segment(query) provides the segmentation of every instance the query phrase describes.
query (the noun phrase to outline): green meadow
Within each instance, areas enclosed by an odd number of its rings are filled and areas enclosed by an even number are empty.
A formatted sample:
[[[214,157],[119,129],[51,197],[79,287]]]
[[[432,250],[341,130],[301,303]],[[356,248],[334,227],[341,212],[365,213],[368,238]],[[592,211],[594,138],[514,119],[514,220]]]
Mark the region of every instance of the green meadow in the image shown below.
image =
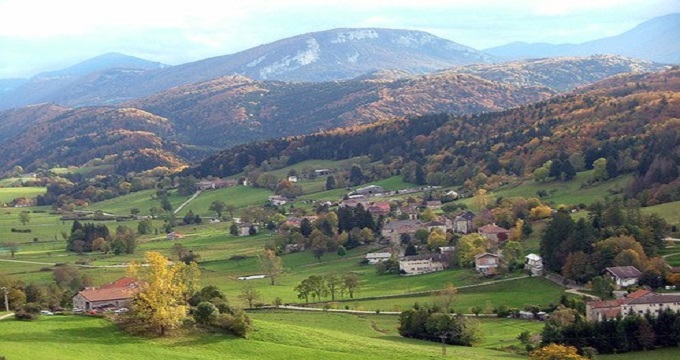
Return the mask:
[[[149,339],[134,337],[120,331],[107,319],[81,316],[43,316],[35,322],[22,322],[11,319],[0,321],[0,333],[3,339],[0,354],[10,359],[33,359],[76,358],[81,360],[96,359],[156,359],[160,358],[187,359],[384,359],[387,353],[391,359],[441,359],[441,344],[403,338],[397,334],[397,316],[364,315],[360,316],[329,313],[305,313],[281,311],[251,312],[255,329],[247,340],[224,335],[208,333],[176,336],[171,338]],[[525,357],[481,347],[447,346],[447,359],[521,359]],[[493,342],[512,342],[517,335],[512,331],[504,331],[505,336],[493,336]],[[535,327],[527,322],[526,328],[534,331]],[[524,324],[518,324],[516,330],[525,329]]]
[[[42,187],[0,187],[0,204],[10,202],[14,199],[22,197],[33,198],[46,192],[46,188]]]

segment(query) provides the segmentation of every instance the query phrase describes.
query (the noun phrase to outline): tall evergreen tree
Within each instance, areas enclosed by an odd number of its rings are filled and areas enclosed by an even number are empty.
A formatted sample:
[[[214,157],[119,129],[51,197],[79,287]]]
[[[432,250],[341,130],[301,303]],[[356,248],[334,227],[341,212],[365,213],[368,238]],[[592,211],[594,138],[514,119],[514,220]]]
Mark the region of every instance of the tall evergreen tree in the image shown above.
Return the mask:
[[[561,271],[568,255],[563,246],[564,243],[567,243],[573,231],[574,223],[569,214],[565,211],[559,211],[553,215],[552,219],[548,224],[541,239],[540,246],[541,255],[543,256],[545,265],[548,270],[557,272]]]

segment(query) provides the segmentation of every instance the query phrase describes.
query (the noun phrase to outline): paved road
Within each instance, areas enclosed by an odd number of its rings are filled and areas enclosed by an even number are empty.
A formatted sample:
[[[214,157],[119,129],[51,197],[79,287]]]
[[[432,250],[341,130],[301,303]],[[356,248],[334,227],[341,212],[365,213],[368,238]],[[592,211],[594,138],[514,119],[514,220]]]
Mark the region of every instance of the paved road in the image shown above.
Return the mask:
[[[14,316],[14,313],[10,313],[0,316],[0,320],[1,320]]]
[[[190,202],[200,195],[202,191],[200,190],[199,190],[195,193],[193,194],[191,198],[190,198],[182,204],[175,209],[173,213],[176,214],[177,214]]]

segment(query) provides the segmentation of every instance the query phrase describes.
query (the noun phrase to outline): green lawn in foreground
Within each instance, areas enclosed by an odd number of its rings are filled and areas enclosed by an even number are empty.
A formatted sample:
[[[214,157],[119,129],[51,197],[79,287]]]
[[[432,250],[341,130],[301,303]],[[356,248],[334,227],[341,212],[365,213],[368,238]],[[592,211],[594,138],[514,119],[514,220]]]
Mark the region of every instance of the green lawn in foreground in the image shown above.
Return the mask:
[[[598,355],[596,359],[609,360],[675,360],[680,359],[680,348],[667,348],[650,351],[633,352],[629,353],[620,354]]]
[[[252,313],[255,329],[248,340],[217,334],[207,334],[158,339],[147,339],[132,337],[118,330],[107,320],[96,318],[72,316],[43,316],[36,322],[21,322],[13,320],[0,321],[0,335],[2,339],[2,355],[12,359],[123,359],[127,360],[142,359],[298,359],[385,359],[387,353],[390,359],[441,359],[441,348],[439,344],[399,337],[396,330],[396,317],[363,316],[323,313],[307,314],[307,313],[274,312]],[[447,359],[521,359],[525,357],[482,348],[447,346]]]

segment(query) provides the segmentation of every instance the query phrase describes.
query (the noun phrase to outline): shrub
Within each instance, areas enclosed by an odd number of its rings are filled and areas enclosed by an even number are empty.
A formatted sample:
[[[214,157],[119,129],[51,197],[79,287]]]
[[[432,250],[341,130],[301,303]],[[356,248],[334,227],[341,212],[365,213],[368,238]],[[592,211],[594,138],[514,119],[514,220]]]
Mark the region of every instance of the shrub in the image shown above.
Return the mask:
[[[26,303],[20,308],[16,310],[15,315],[16,319],[29,321],[37,319],[39,314],[40,314],[41,308],[38,304],[32,303]]]
[[[498,317],[500,318],[504,318],[509,316],[511,312],[507,306],[505,305],[501,305],[497,308],[496,312]]]
[[[217,307],[211,303],[206,301],[203,301],[198,304],[196,308],[193,312],[193,317],[196,322],[200,324],[211,324],[216,321],[219,313]]]
[[[215,322],[215,326],[220,329],[224,331],[232,334],[236,336],[246,338],[251,329],[251,321],[247,314],[241,310],[234,315],[225,313],[218,316]]]

